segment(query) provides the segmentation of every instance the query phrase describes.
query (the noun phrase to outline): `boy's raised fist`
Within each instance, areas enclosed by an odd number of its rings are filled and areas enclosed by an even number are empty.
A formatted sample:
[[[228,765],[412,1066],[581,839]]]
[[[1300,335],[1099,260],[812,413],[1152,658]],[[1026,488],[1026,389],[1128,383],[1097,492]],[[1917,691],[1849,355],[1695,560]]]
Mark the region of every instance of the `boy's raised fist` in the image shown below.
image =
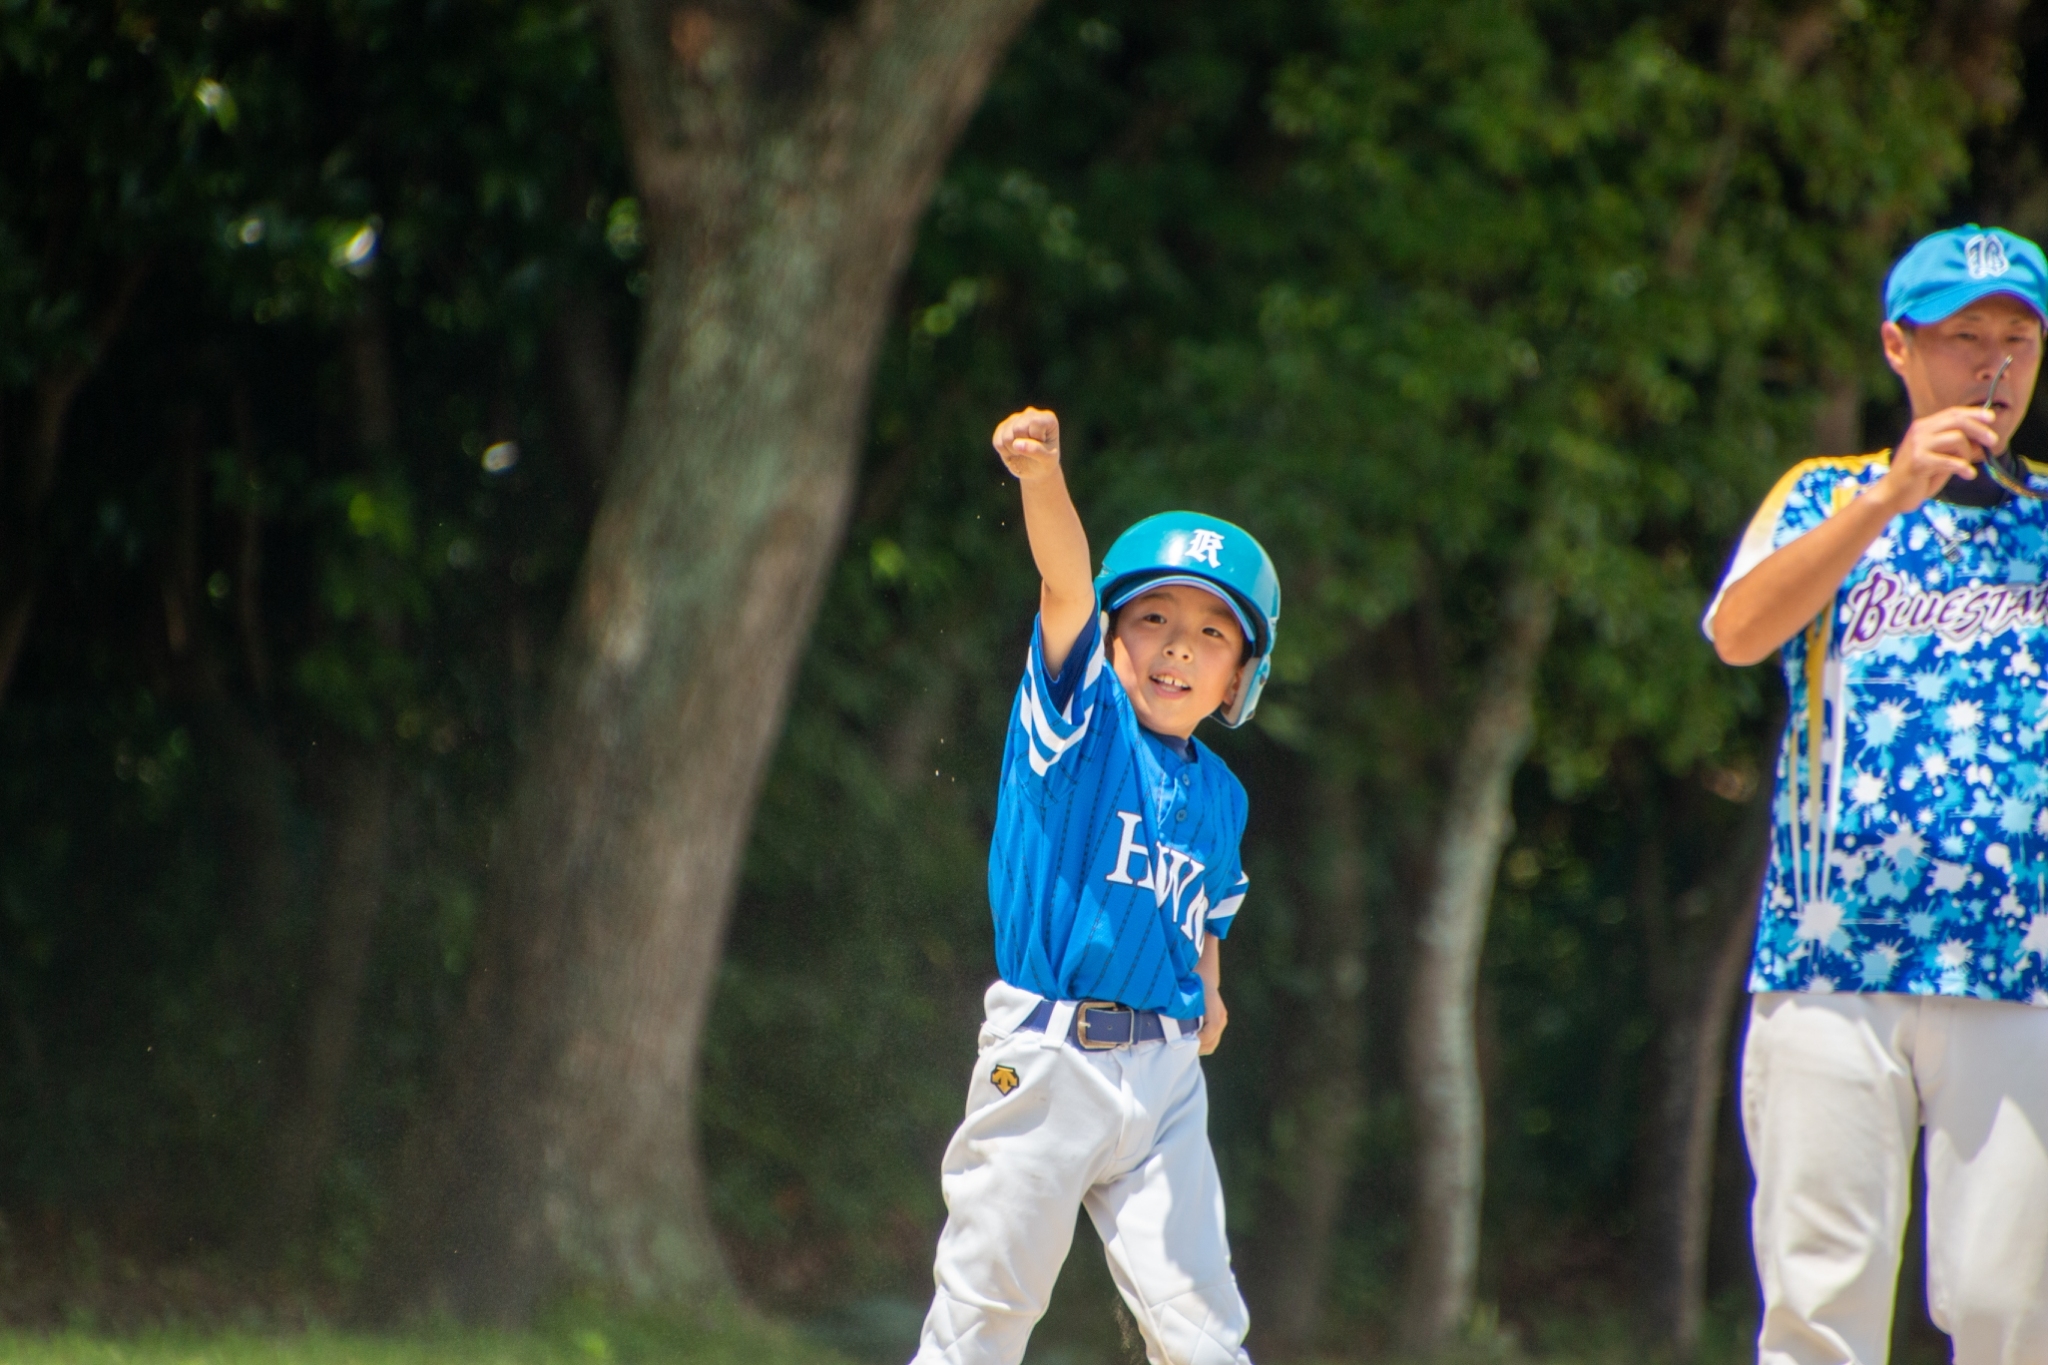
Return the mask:
[[[1005,418],[996,428],[992,438],[994,448],[1010,472],[1021,480],[1036,479],[1054,471],[1060,462],[1059,426],[1057,416],[1051,411],[1028,407]]]

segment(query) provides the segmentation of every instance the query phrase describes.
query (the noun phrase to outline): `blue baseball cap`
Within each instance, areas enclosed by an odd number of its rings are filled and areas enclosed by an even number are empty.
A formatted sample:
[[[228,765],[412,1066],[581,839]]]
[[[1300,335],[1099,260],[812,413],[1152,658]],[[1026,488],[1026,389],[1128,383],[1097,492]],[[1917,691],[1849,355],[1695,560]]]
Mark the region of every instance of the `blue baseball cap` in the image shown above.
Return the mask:
[[[1886,320],[1924,325],[1940,321],[1981,298],[2002,293],[2020,300],[2048,323],[2048,260],[2034,242],[2002,229],[1969,224],[1928,235],[1912,247],[1894,264],[1883,289]]]

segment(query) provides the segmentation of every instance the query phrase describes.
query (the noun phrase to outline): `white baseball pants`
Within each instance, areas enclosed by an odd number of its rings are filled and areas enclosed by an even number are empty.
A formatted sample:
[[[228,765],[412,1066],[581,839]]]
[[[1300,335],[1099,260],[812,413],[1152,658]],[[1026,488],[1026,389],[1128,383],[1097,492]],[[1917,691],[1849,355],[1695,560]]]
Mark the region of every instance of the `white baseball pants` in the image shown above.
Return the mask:
[[[943,1157],[942,1187],[949,1213],[934,1263],[936,1291],[913,1365],[1017,1365],[1043,1312],[1072,1241],[1078,1208],[1085,1207],[1103,1241],[1111,1274],[1142,1333],[1151,1365],[1251,1365],[1241,1347],[1249,1320],[1230,1267],[1221,1186],[1206,1133],[1207,1091],[1194,1037],[1086,1053],[1065,1042],[1071,1009],[1059,1008],[1045,1033],[1012,1031],[1040,998],[1000,982],[991,987],[964,1119]]]
[[[1892,994],[1770,994],[1755,996],[1742,1061],[1742,1121],[1757,1180],[1752,1231],[1765,1304],[1758,1348],[1759,1365],[1883,1365],[1887,1357],[1916,1130],[1923,1126],[1927,1198],[1927,1295],[1933,1321],[1952,1337],[1956,1365],[2048,1365],[2048,1014],[2048,1010],[2012,1003]]]

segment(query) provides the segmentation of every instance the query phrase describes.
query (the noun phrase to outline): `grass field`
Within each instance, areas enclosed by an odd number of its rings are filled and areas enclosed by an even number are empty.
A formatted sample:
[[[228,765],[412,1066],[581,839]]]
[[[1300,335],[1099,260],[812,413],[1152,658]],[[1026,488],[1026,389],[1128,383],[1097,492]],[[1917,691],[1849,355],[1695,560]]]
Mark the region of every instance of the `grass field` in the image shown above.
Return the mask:
[[[116,1338],[82,1331],[47,1334],[0,1333],[0,1365],[846,1365],[845,1357],[789,1328],[736,1316],[730,1321],[702,1327],[622,1324],[567,1326],[535,1333],[501,1334],[452,1330],[388,1336],[320,1332],[286,1335],[163,1332]]]
[[[521,1334],[496,1334],[452,1330],[395,1337],[318,1332],[295,1334],[165,1332],[122,1337],[75,1331],[50,1334],[0,1333],[0,1365],[863,1365],[884,1360],[879,1354],[842,1355],[820,1341],[789,1328],[756,1321],[709,1329],[591,1327]],[[1502,1343],[1468,1344],[1433,1365],[1639,1365],[1640,1356],[1618,1338],[1524,1351]],[[1025,1365],[1128,1365],[1142,1358],[1135,1349],[1035,1342]],[[1735,1365],[1736,1358],[1709,1352],[1710,1365]],[[905,1356],[893,1352],[887,1359],[899,1365]],[[1383,1365],[1403,1365],[1382,1356]]]
[[[82,1329],[45,1333],[0,1331],[0,1365],[900,1365],[915,1350],[915,1323],[894,1312],[864,1324],[856,1318],[821,1319],[805,1329],[730,1307],[697,1324],[567,1314],[532,1332],[492,1333],[451,1327],[403,1334],[186,1329],[125,1334]],[[1482,1330],[1431,1365],[1642,1365],[1642,1354],[1619,1321],[1591,1330],[1582,1323],[1526,1341]],[[1090,1304],[1103,1310],[1035,1334],[1025,1365],[1140,1365],[1142,1352],[1103,1304]],[[1751,1357],[1746,1341],[1717,1322],[1699,1365],[1737,1365]],[[1374,1359],[1381,1365],[1413,1365],[1358,1342],[1344,1359]]]

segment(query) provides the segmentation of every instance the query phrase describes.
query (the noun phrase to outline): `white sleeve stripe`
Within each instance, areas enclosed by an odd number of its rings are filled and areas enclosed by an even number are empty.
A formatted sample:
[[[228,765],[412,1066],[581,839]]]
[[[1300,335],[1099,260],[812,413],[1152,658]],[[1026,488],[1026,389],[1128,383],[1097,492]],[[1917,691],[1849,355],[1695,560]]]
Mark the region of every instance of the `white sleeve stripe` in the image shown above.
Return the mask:
[[[1025,689],[1039,731],[1047,736],[1049,743],[1057,743],[1062,734],[1085,728],[1089,713],[1085,711],[1078,722],[1069,715],[1053,709],[1035,677],[1029,678]]]
[[[1245,898],[1245,893],[1239,892],[1221,901],[1208,912],[1207,921],[1212,922],[1233,917]]]
[[[1020,698],[1020,716],[1027,739],[1027,753],[1035,773],[1042,777],[1073,747],[1085,737],[1092,714],[1092,707],[1084,713],[1079,723],[1063,738],[1052,732],[1033,689],[1027,689]]]
[[[1056,709],[1051,706],[1043,684],[1053,681],[1048,677],[1043,679],[1035,644],[1027,653],[1025,677],[1032,690],[1040,695],[1040,711],[1048,717],[1056,716],[1067,724],[1085,723],[1085,714],[1082,722],[1076,722],[1072,715],[1074,701],[1079,694],[1092,689],[1104,668],[1106,661],[1099,635],[1089,655],[1085,674],[1080,685],[1068,698],[1064,706]]]
[[[1044,778],[1069,750],[1085,738],[1092,720],[1093,703],[1082,710],[1078,720],[1072,715],[1075,697],[1070,696],[1063,708],[1055,709],[1051,705],[1036,642],[1027,652],[1024,686],[1019,697],[1019,720],[1027,741],[1027,756],[1035,774]],[[1076,694],[1093,686],[1103,671],[1105,658],[1099,631],[1091,651],[1083,684]]]
[[[1714,624],[1719,607],[1726,592],[1778,548],[1771,543],[1775,528],[1775,518],[1767,523],[1760,514],[1746,531],[1723,579],[1717,588],[1702,617],[1701,632],[1711,642],[1715,639]]]
[[[1095,643],[1091,651],[1088,667],[1082,683],[1082,690],[1087,690],[1094,686],[1106,664],[1106,653],[1099,620]]]
[[[1054,748],[1063,747],[1063,735],[1077,736],[1086,729],[1092,712],[1092,703],[1076,720],[1072,715],[1074,700],[1070,695],[1064,708],[1054,709],[1035,660],[1030,660],[1026,670],[1024,693],[1032,719],[1035,732],[1043,736],[1048,747]]]
[[[1070,720],[1061,712],[1053,711],[1047,703],[1044,690],[1041,685],[1040,674],[1035,653],[1028,654],[1024,674],[1024,692],[1040,712],[1048,712],[1060,718],[1062,722],[1070,724]]]
[[[1023,700],[1023,713],[1027,732],[1033,740],[1050,753],[1056,755],[1065,751],[1085,735],[1092,716],[1092,707],[1083,712],[1079,722],[1070,727],[1056,726],[1050,722],[1043,702],[1028,691]]]

